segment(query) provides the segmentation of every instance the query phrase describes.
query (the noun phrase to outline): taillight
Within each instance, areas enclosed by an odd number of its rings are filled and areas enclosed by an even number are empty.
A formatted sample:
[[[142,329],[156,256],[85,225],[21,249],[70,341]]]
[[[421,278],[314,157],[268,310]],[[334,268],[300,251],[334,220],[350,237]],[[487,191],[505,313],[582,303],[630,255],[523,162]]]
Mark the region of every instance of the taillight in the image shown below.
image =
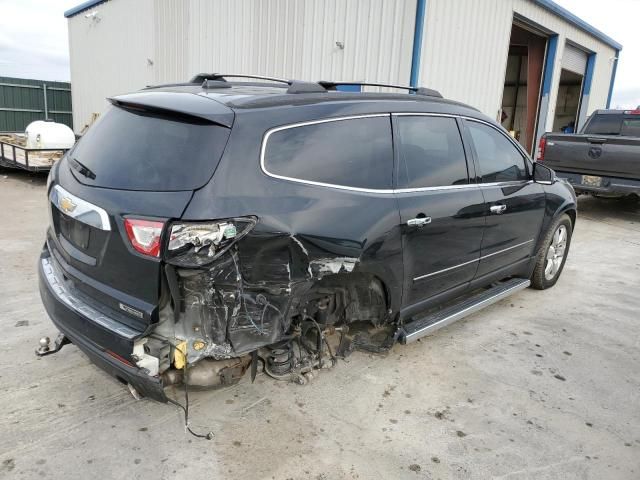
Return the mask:
[[[125,229],[129,240],[135,250],[143,254],[155,257],[160,257],[161,236],[164,225],[164,222],[130,218],[124,220]]]
[[[540,162],[544,160],[545,151],[546,147],[546,137],[542,136],[540,139],[538,148],[536,160]]]
[[[256,223],[256,219],[251,216],[231,219],[206,222],[181,222],[173,223],[169,228],[169,237],[166,252],[166,261],[172,264],[185,267],[195,267],[209,264],[226,252],[231,246],[248,233]]]

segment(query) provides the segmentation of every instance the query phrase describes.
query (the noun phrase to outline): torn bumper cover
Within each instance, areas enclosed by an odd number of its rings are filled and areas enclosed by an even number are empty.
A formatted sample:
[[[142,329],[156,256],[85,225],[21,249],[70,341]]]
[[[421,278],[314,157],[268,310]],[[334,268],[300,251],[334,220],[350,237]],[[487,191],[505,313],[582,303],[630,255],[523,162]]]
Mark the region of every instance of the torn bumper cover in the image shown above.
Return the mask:
[[[98,366],[121,381],[129,384],[146,397],[162,402],[167,402],[161,378],[149,376],[147,372],[130,363],[122,354],[132,351],[135,337],[141,334],[130,327],[106,316],[74,295],[73,291],[64,282],[55,266],[54,261],[46,248],[39,261],[39,286],[42,300],[48,314],[58,329],[63,333]],[[113,350],[108,350],[100,345],[109,345]]]

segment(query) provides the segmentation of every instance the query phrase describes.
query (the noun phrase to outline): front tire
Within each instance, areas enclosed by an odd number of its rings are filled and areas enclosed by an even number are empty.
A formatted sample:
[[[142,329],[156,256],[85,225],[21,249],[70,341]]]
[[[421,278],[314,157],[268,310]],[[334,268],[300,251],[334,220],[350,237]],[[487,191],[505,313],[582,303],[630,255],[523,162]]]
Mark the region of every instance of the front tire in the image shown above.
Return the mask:
[[[567,257],[572,235],[572,224],[568,215],[564,214],[556,219],[547,232],[537,255],[535,267],[531,279],[531,286],[536,289],[542,290],[554,286],[561,274]]]

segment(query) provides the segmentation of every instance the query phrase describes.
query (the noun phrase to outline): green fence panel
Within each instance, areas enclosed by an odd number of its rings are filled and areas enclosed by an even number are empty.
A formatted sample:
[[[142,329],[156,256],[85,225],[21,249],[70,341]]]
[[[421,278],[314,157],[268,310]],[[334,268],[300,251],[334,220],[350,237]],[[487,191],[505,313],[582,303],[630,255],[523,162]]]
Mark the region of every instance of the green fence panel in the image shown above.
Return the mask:
[[[61,82],[44,81],[33,79],[24,79],[8,77],[0,77],[0,131],[23,131],[31,121],[48,119],[65,124],[73,129],[72,118],[71,83]]]

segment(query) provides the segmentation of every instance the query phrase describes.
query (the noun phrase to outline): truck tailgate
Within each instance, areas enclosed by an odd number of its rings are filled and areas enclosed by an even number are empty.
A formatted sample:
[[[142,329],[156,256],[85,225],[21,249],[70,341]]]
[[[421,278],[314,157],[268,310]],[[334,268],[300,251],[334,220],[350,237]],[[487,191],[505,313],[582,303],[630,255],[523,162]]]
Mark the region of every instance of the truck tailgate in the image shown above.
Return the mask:
[[[581,134],[551,134],[546,136],[546,145],[544,159],[544,163],[555,170],[591,175],[635,179],[640,179],[640,139],[633,137]]]

